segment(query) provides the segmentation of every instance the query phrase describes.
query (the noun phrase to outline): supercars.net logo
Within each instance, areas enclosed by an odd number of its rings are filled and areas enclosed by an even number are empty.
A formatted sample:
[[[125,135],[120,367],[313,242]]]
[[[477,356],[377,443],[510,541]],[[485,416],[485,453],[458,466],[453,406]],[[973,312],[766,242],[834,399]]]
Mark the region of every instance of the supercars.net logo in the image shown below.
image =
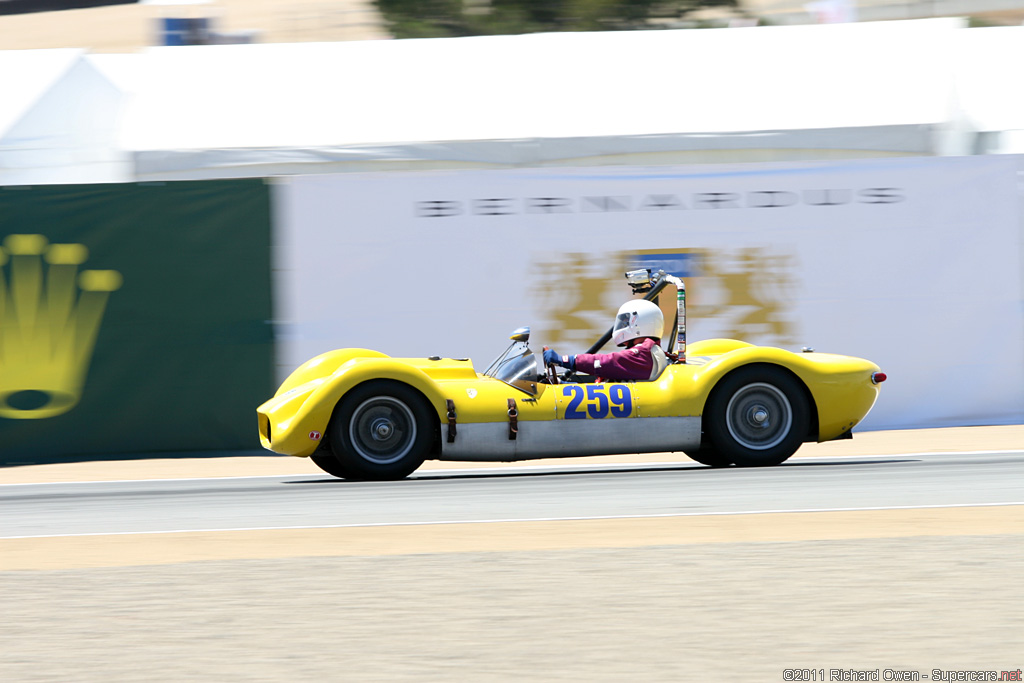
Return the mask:
[[[78,403],[108,298],[122,283],[121,273],[111,270],[78,270],[88,257],[88,250],[83,244],[49,244],[45,236],[36,234],[13,234],[6,238],[0,251],[0,417],[15,419],[37,419],[53,417],[68,411]]]

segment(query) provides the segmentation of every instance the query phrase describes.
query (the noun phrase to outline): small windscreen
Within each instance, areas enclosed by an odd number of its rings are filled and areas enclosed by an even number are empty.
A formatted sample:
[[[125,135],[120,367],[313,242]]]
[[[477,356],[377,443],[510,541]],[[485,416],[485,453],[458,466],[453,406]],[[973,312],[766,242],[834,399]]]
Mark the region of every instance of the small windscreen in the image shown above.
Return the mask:
[[[492,365],[484,374],[506,383],[532,395],[537,393],[536,384],[538,380],[536,356],[525,347],[521,353],[515,354],[511,348],[504,355],[497,360]]]

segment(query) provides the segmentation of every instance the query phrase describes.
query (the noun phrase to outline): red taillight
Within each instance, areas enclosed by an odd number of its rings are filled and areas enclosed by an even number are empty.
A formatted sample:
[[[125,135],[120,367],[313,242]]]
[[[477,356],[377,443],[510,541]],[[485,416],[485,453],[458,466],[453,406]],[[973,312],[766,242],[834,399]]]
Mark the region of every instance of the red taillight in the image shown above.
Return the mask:
[[[876,372],[871,374],[871,381],[875,384],[879,384],[887,380],[887,376],[884,372]]]

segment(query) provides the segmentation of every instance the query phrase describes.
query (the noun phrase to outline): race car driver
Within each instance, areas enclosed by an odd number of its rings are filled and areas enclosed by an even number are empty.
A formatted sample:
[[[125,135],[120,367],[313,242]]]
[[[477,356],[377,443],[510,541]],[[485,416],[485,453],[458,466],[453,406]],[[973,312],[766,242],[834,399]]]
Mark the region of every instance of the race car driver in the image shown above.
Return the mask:
[[[665,362],[656,362],[656,354],[664,361],[664,353],[659,345],[663,330],[664,319],[660,308],[650,301],[638,299],[626,302],[619,308],[612,333],[612,342],[624,349],[606,354],[591,354],[561,355],[552,349],[544,347],[543,358],[545,365],[553,363],[562,367],[609,380],[642,380],[653,379]]]

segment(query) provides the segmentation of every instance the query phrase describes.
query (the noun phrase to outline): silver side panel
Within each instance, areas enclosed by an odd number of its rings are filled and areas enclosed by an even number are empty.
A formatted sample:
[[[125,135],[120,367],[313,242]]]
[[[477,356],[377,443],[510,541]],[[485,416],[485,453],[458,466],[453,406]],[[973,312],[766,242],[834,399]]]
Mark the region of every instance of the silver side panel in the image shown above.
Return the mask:
[[[661,452],[695,449],[699,447],[701,436],[701,417],[654,417],[642,418],[590,420],[520,421],[517,440],[508,439],[508,422],[494,423],[458,424],[455,443],[448,443],[442,438],[441,460],[470,461],[510,461],[530,459]],[[447,424],[441,426],[441,435],[446,434]]]

